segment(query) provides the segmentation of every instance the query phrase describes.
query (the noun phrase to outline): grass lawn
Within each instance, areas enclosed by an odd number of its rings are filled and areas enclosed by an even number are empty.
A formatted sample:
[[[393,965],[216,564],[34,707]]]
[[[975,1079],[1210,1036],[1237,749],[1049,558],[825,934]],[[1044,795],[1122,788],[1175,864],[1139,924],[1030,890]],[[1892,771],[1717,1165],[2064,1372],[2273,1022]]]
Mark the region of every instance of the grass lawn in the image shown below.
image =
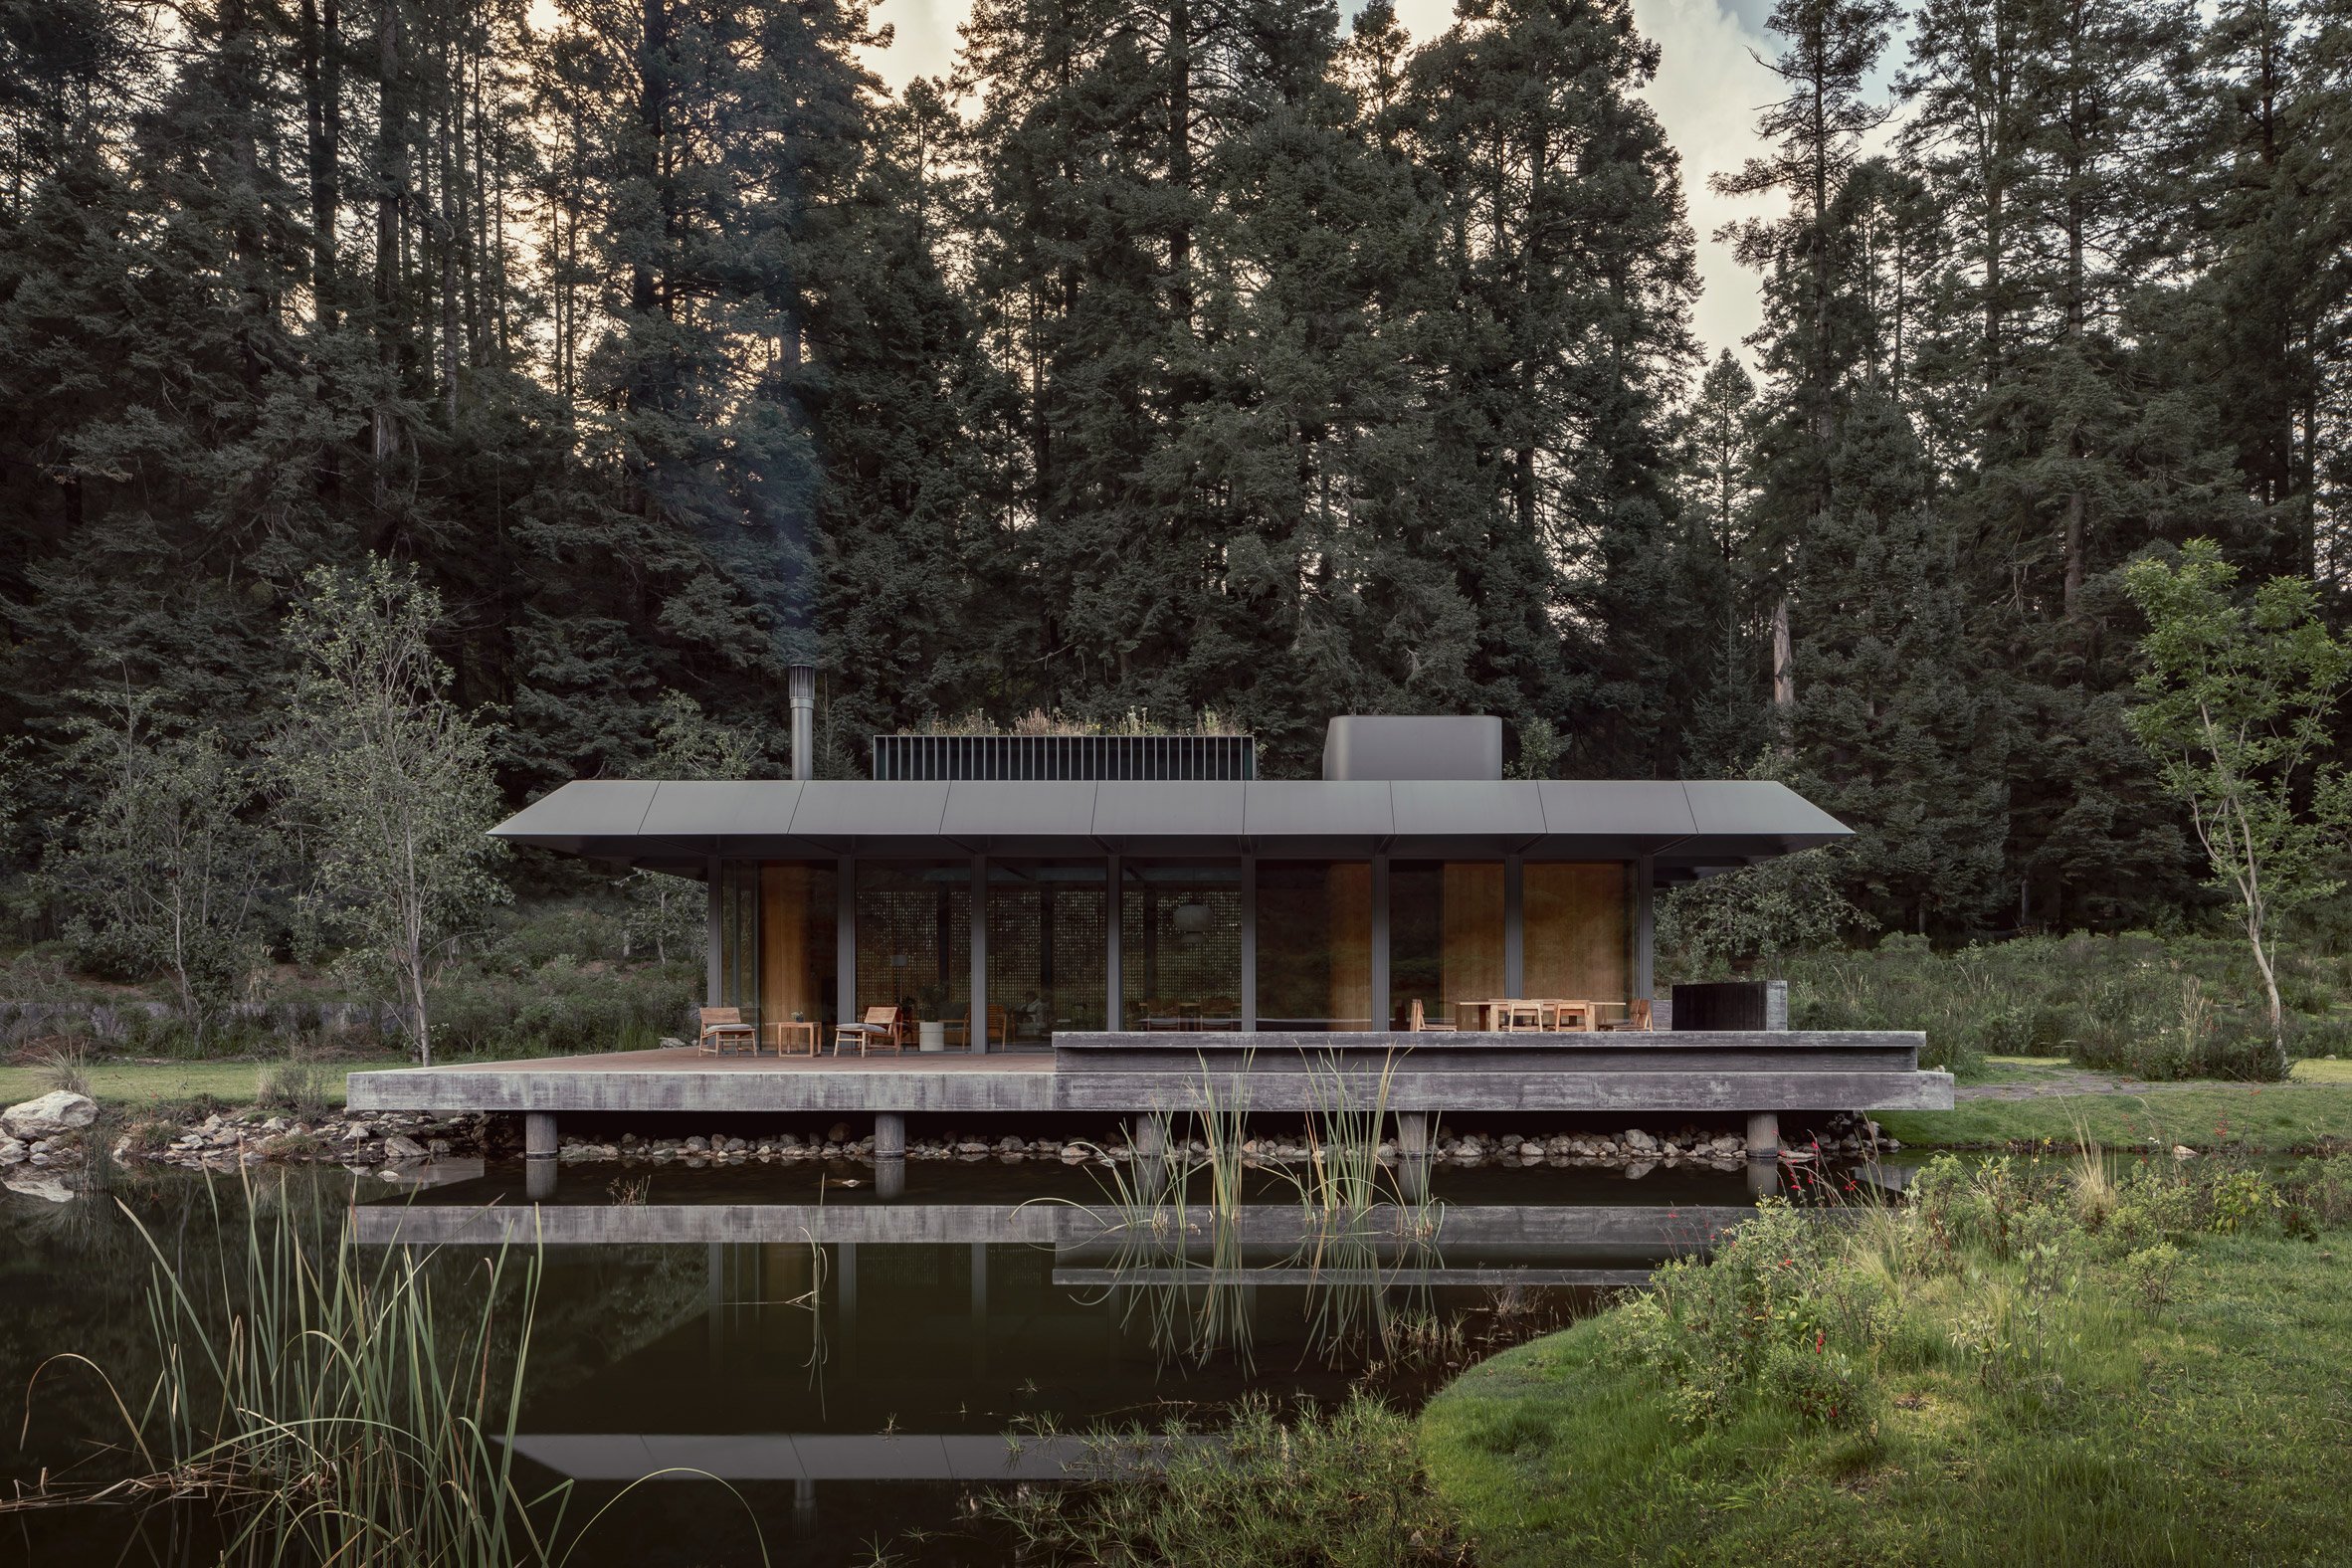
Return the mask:
[[[182,1104],[205,1096],[234,1106],[253,1103],[265,1065],[252,1062],[208,1061],[151,1063],[98,1060],[87,1066],[94,1097],[106,1106],[125,1109]],[[17,1103],[47,1092],[50,1087],[42,1069],[0,1067],[0,1105]],[[344,1078],[348,1071],[398,1064],[390,1062],[319,1068],[330,1101],[340,1105],[344,1096]]]
[[[1511,1350],[1472,1369],[1430,1404],[1420,1423],[1422,1458],[1441,1497],[1465,1518],[1482,1568],[1535,1568],[1564,1562],[1891,1564],[2339,1564],[2352,1560],[2352,1388],[2342,1374],[2352,1328],[2352,1233],[2335,1229],[2312,1241],[2216,1237],[2188,1250],[2170,1306],[2142,1307],[2098,1274],[2047,1309],[2048,1377],[2031,1388],[1989,1386],[1968,1354],[1925,1334],[1881,1373],[1883,1398],[1862,1431],[1807,1425],[1776,1400],[1756,1399],[1725,1424],[1692,1431],[1673,1420],[1661,1373],[1612,1353],[1601,1318]],[[1915,1313],[1948,1333],[2018,1286],[2018,1266],[1980,1264],[1926,1285]]]
[[[2082,1131],[2104,1146],[2120,1149],[2181,1144],[2200,1149],[2236,1148],[2279,1152],[2331,1142],[2352,1143],[2352,1062],[2311,1061],[2298,1064],[2291,1081],[2271,1084],[2210,1081],[2149,1086],[2143,1090],[1963,1101],[1951,1112],[1884,1112],[1876,1119],[1906,1145],[1921,1148],[2003,1147],[2014,1143],[2074,1142]],[[2039,1059],[1998,1059],[1990,1065],[2010,1079],[2027,1080],[2068,1070],[2069,1064]]]

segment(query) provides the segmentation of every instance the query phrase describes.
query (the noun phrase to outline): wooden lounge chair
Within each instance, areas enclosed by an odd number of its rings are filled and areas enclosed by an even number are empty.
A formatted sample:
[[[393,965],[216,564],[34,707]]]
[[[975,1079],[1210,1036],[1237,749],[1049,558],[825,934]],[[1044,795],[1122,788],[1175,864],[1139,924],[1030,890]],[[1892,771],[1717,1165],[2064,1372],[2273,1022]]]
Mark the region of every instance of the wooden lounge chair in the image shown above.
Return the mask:
[[[1452,1021],[1433,1023],[1427,1020],[1423,1001],[1418,997],[1411,1000],[1408,1021],[1408,1032],[1456,1032],[1456,1026]]]
[[[756,1057],[758,1033],[755,1025],[746,1021],[740,1007],[705,1008],[698,1009],[697,1051],[701,1054],[722,1055],[735,1046],[747,1046]]]
[[[869,1006],[859,1022],[842,1024],[837,1026],[832,1053],[838,1058],[844,1045],[855,1041],[863,1058],[872,1049],[886,1047],[894,1055],[903,1055],[904,1026],[901,1008],[895,1005]]]
[[[1636,998],[1627,1003],[1627,1017],[1622,1020],[1613,1020],[1597,1027],[1610,1031],[1625,1031],[1652,1032],[1655,1027],[1652,999]]]

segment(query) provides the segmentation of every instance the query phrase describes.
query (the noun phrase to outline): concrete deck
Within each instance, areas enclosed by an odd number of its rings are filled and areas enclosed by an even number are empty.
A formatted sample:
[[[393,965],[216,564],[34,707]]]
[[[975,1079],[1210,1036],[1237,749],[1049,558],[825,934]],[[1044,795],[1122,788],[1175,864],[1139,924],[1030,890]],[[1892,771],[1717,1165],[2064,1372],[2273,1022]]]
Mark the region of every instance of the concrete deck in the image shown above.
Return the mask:
[[[850,1058],[712,1057],[679,1049],[352,1074],[346,1090],[351,1108],[455,1111],[756,1114],[1137,1112],[1222,1106],[1276,1112],[1382,1104],[1399,1111],[1649,1112],[1720,1113],[1798,1109],[1950,1109],[1954,1099],[1950,1075],[1916,1069],[1923,1036],[1907,1032],[1685,1032],[1639,1034],[1188,1033],[1063,1035],[1054,1052]]]

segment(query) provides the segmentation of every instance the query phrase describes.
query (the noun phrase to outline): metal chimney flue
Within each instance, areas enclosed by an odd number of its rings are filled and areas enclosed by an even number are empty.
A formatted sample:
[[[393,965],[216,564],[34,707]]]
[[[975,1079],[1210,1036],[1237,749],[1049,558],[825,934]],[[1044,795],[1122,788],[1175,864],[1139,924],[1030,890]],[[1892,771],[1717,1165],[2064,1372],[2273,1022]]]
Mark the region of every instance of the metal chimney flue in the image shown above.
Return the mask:
[[[797,664],[788,668],[788,689],[791,723],[791,775],[794,781],[807,781],[813,776],[813,726],[816,698],[816,668],[810,665]]]

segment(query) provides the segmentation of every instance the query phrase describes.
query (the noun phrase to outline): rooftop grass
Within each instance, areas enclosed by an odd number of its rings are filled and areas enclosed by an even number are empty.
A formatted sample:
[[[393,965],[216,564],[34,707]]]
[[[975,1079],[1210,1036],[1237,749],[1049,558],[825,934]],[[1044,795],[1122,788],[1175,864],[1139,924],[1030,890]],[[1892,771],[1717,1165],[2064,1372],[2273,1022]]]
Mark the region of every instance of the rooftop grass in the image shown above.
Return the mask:
[[[2352,1518],[2340,1504],[2352,1480],[2352,1393],[2341,1373],[2352,1326],[2352,1162],[2310,1162],[2287,1197],[2252,1168],[2210,1165],[2189,1176],[2149,1169],[2118,1189],[2094,1161],[1942,1162],[1916,1207],[1835,1227],[1756,1221],[1710,1266],[1673,1266],[1653,1294],[1473,1367],[1429,1405],[1419,1424],[1424,1467],[1488,1568],[1568,1562],[1889,1564],[2352,1562]]]

